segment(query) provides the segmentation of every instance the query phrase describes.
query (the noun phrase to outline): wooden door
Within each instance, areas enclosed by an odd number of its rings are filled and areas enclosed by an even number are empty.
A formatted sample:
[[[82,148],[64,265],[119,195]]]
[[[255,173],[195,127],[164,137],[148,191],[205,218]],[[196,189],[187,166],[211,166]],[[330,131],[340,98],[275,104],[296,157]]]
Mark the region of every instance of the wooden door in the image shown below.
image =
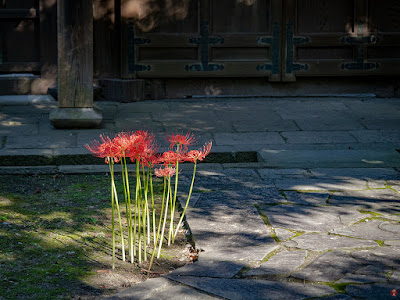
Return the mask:
[[[373,0],[284,0],[283,18],[284,26],[282,65],[282,81],[294,81],[297,76],[352,76],[375,75],[387,75],[400,74],[400,34],[400,0],[387,0],[383,1]]]
[[[40,72],[41,67],[40,58],[40,28],[39,5],[39,0],[0,0],[0,73],[21,73],[23,72],[36,73]]]
[[[282,0],[190,0],[184,1],[188,5],[181,7],[167,7],[167,3],[173,3],[174,1],[157,1],[158,7],[154,14],[149,14],[147,19],[133,21],[129,24],[128,33],[127,73],[140,78],[159,77],[267,77],[271,80],[281,81],[281,38]]]

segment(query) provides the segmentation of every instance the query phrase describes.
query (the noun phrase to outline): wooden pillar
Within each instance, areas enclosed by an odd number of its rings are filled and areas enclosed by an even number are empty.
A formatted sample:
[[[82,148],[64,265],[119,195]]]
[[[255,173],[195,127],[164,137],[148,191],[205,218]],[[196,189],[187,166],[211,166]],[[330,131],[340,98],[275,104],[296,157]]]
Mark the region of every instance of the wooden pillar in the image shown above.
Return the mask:
[[[88,128],[99,127],[102,122],[102,116],[101,112],[93,107],[93,13],[92,0],[57,0],[57,7],[58,56],[58,108],[50,113],[50,120],[54,127],[59,128]]]

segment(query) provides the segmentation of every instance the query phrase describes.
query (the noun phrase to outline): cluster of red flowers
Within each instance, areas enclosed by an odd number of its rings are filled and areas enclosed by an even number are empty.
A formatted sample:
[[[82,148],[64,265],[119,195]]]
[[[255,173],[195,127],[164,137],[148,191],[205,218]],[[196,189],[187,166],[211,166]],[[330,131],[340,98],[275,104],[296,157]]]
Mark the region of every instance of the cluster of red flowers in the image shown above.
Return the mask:
[[[129,158],[134,162],[139,162],[144,166],[152,166],[155,164],[164,164],[164,169],[159,169],[155,171],[156,176],[163,177],[171,176],[175,174],[175,169],[170,167],[176,165],[177,162],[189,161],[194,163],[198,161],[202,161],[210,152],[213,142],[209,142],[204,145],[202,150],[194,150],[188,151],[188,147],[196,142],[193,134],[189,132],[185,135],[175,134],[166,137],[170,144],[170,150],[163,153],[158,153],[158,149],[154,135],[144,131],[137,131],[135,132],[123,132],[116,134],[114,138],[102,135],[100,137],[101,141],[94,140],[91,145],[85,145],[88,150],[92,152],[95,157],[105,158],[106,164],[111,159],[118,163],[122,158]],[[174,146],[177,149],[174,151]]]

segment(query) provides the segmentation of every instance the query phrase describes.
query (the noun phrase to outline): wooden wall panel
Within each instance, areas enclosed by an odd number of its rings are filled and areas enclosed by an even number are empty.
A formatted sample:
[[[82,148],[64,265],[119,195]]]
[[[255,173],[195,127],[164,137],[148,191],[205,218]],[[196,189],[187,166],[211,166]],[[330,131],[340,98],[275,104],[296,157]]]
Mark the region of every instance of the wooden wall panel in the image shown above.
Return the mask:
[[[297,31],[300,33],[314,33],[347,32],[352,28],[354,12],[354,1],[350,0],[301,0],[297,2]]]
[[[371,30],[375,32],[400,32],[400,0],[368,0],[369,6],[368,8],[369,12],[369,21],[371,25]]]
[[[266,33],[271,31],[270,23],[270,0],[240,0],[236,1],[228,0],[219,0],[217,1],[212,1],[211,7],[212,23],[212,31],[215,33]]]

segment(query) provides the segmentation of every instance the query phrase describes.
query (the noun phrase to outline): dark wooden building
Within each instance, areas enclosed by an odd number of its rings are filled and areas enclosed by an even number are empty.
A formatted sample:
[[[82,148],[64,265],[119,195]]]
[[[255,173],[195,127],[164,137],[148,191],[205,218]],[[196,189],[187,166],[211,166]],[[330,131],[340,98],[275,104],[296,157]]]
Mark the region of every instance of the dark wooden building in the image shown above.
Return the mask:
[[[95,83],[103,87],[103,94],[108,98],[125,101],[149,98],[177,97],[206,94],[267,95],[278,89],[289,91],[291,87],[323,82],[330,82],[336,86],[368,81],[392,86],[395,95],[400,71],[400,0],[93,0],[93,54]],[[0,0],[0,93],[46,93],[48,87],[56,84],[57,72],[57,0]]]

